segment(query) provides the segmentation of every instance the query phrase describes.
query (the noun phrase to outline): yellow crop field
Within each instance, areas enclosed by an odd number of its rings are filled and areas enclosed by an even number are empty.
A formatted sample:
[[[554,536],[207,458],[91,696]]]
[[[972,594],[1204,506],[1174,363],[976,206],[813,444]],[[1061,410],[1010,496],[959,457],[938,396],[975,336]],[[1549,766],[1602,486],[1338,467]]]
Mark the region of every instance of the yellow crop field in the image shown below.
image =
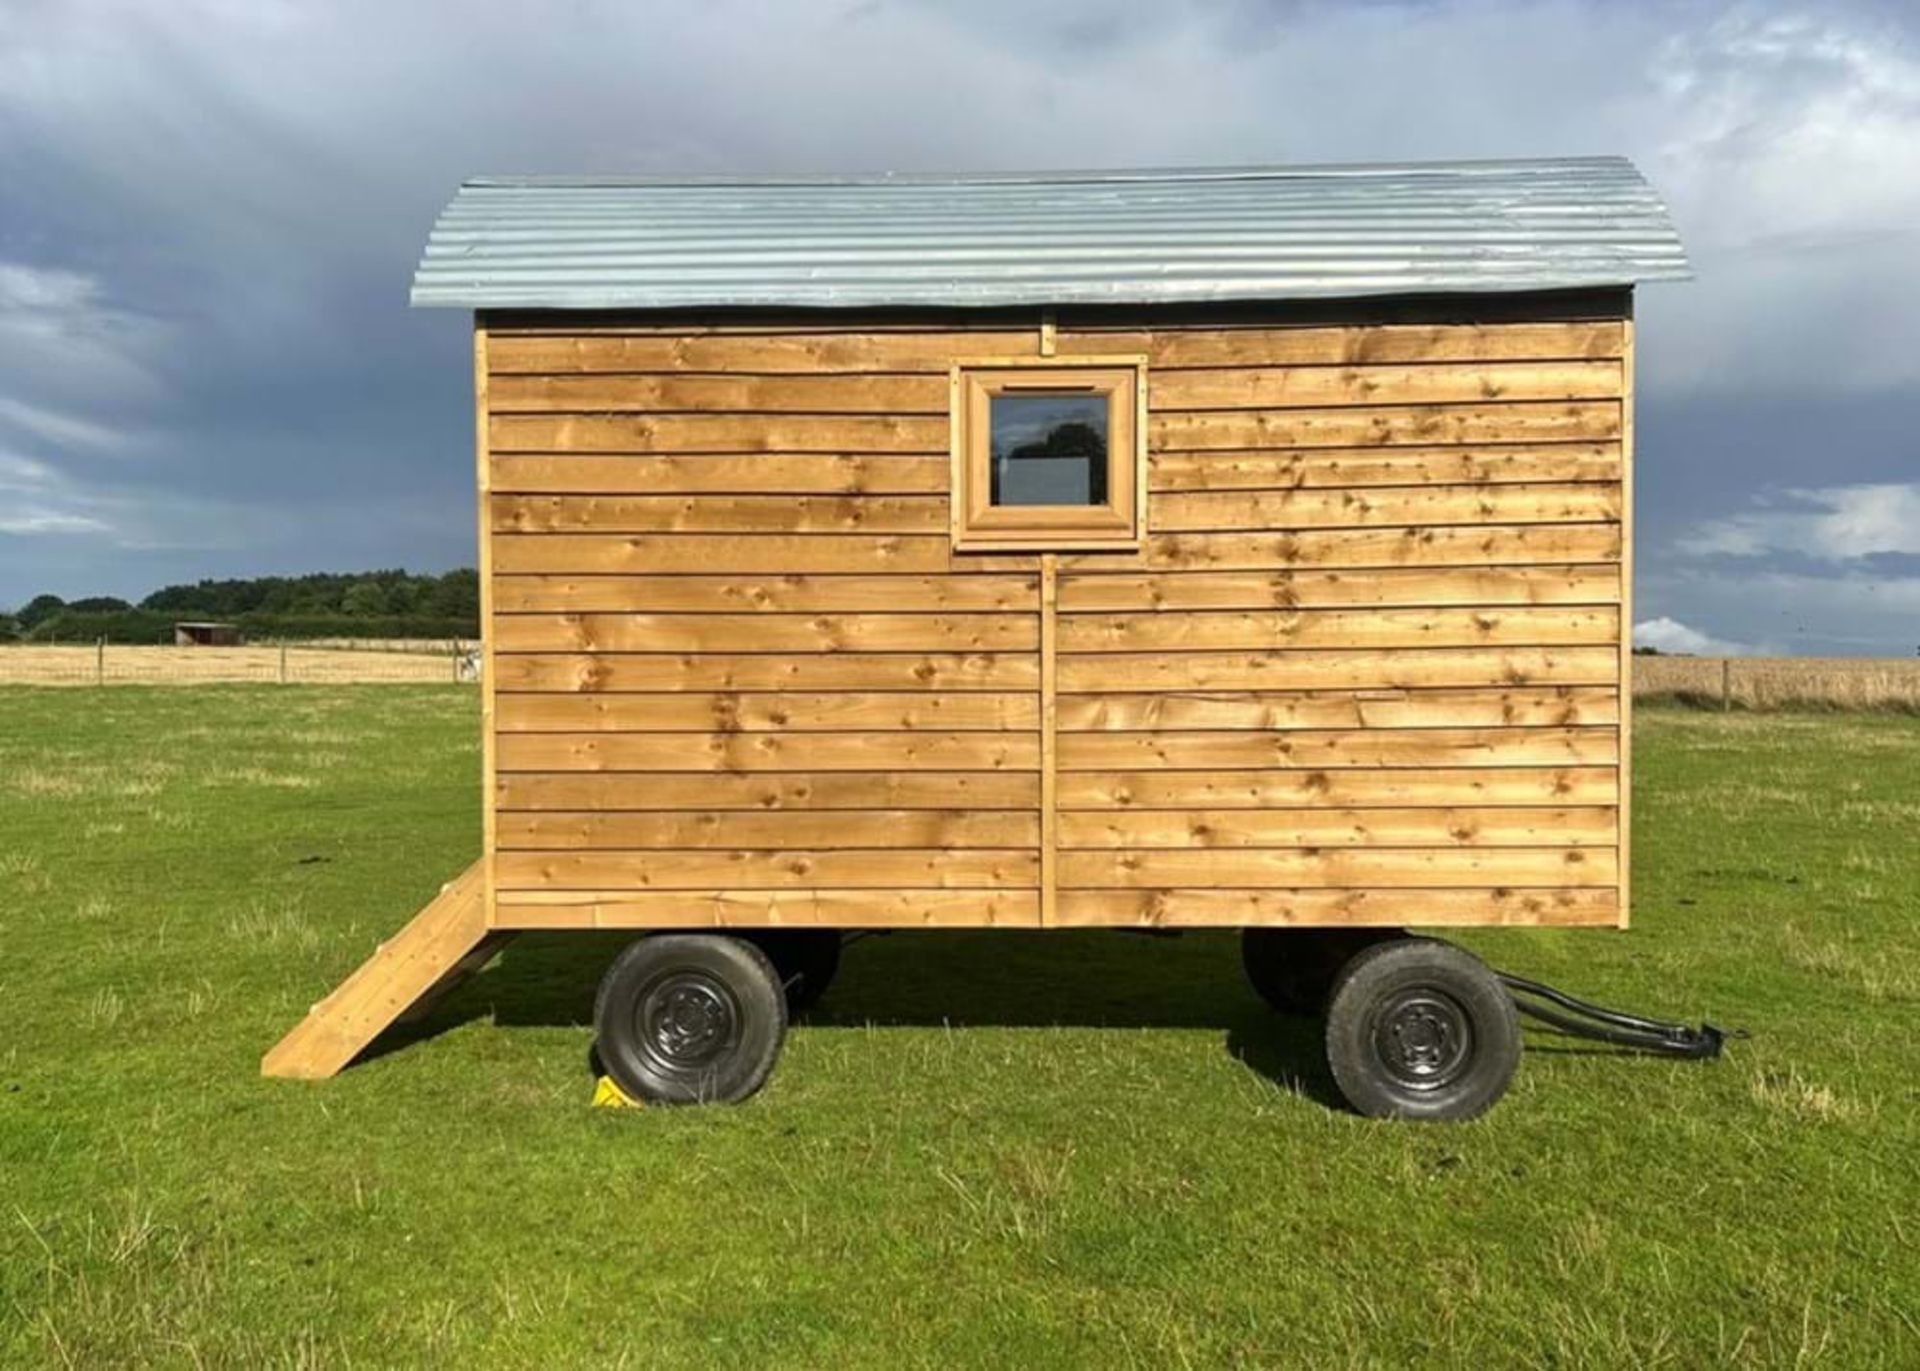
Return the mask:
[[[1663,697],[1752,709],[1795,707],[1920,709],[1920,658],[1720,658],[1646,655],[1633,658],[1633,688],[1636,698]]]
[[[403,651],[390,648],[255,645],[234,647],[132,645],[78,646],[23,644],[0,647],[0,685],[193,684],[240,682],[337,684],[438,682],[474,679],[473,659],[442,642],[430,650]]]

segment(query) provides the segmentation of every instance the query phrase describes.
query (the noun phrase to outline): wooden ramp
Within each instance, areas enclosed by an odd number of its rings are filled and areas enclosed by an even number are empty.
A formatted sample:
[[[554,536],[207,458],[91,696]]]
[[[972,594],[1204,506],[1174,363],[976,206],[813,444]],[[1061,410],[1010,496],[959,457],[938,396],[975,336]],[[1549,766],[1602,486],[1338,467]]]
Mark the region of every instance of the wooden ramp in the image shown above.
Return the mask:
[[[486,926],[484,867],[478,861],[444,887],[396,936],[386,942],[262,1058],[264,1076],[320,1080],[337,1074],[391,1024],[420,1015],[453,986],[485,965],[513,934]]]

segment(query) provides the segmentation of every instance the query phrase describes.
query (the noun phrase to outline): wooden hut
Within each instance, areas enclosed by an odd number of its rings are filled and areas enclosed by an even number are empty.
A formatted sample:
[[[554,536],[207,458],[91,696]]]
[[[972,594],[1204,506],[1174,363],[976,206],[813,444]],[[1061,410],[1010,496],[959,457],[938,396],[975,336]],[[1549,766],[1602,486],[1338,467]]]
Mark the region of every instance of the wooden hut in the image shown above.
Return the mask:
[[[173,642],[175,646],[236,646],[244,643],[244,638],[237,624],[222,622],[200,621],[178,621],[173,624]]]
[[[786,1020],[768,1005],[823,990],[845,929],[1240,927],[1255,988],[1285,1007],[1329,1007],[1329,1050],[1349,1096],[1370,1112],[1459,1116],[1486,1107],[1511,1069],[1490,974],[1465,954],[1400,929],[1491,925],[1626,926],[1633,285],[1687,275],[1682,249],[1657,196],[1623,159],[1574,161],[797,181],[489,180],[464,185],[436,226],[414,286],[414,303],[472,309],[485,662],[482,858],[267,1058],[274,1074],[330,1075],[396,1015],[522,929],[646,929],[602,987],[600,1049],[623,1087],[656,1098],[738,1098],[764,1078]]]

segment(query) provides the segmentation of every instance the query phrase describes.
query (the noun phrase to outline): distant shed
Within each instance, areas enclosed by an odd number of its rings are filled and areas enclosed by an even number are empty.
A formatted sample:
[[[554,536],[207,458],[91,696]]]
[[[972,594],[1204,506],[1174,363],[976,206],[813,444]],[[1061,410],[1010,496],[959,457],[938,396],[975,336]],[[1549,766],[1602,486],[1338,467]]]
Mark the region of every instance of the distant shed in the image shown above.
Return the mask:
[[[176,646],[234,646],[244,643],[243,634],[236,624],[220,622],[198,621],[180,621],[173,624],[173,641]]]
[[[465,184],[433,228],[412,301],[473,310],[483,619],[485,834],[482,861],[437,914],[455,960],[515,928],[698,927],[1625,925],[1634,285],[1690,274],[1661,200],[1624,158],[1527,162],[794,180],[483,179]]]

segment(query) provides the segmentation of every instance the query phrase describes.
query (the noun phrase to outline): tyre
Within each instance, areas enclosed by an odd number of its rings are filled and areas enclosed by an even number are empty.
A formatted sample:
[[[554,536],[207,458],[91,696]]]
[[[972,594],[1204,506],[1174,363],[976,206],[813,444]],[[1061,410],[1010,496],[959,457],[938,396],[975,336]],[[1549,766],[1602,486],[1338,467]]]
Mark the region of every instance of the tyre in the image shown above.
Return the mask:
[[[784,988],[789,1018],[797,1017],[812,1007],[826,991],[837,972],[841,957],[842,939],[840,930],[798,929],[759,930],[745,936],[768,955]]]
[[[1403,936],[1396,929],[1249,927],[1242,930],[1242,960],[1247,979],[1256,993],[1277,1011],[1308,1016],[1322,1012],[1337,977],[1354,955],[1380,941]]]
[[[763,1086],[778,1056],[787,1027],[786,1003],[775,968],[763,950],[740,938],[716,935],[664,934],[641,938],[622,952],[605,974],[596,997],[594,1016],[599,1056],[606,1072],[632,1098],[667,1104],[742,1101]]]
[[[1440,1121],[1466,1120],[1482,1114],[1504,1094],[1517,1067],[1522,1047],[1518,1018],[1512,999],[1495,974],[1474,956],[1450,944],[1422,938],[1397,938],[1360,951],[1339,976],[1328,1005],[1325,1031],[1328,1062],[1341,1093],[1357,1112],[1367,1116]]]

